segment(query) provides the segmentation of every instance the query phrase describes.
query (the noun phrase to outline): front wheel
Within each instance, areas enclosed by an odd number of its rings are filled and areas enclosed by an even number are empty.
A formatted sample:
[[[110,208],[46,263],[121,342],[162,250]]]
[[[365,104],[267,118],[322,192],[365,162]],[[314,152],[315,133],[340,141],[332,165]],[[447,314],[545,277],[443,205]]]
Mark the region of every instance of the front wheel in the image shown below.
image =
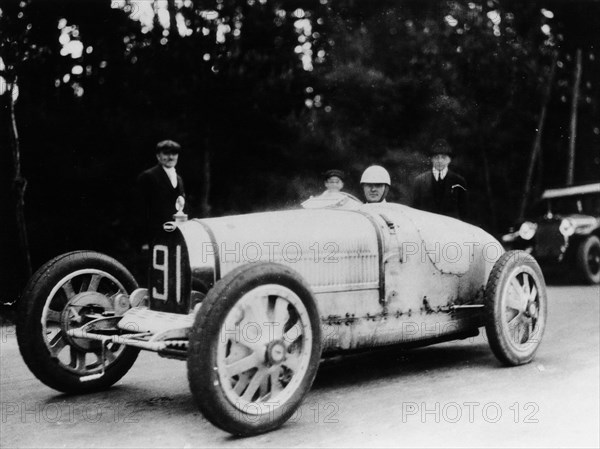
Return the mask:
[[[69,330],[79,327],[96,318],[113,315],[118,294],[129,294],[138,287],[136,281],[123,265],[108,256],[90,251],[76,251],[56,257],[38,269],[27,285],[20,301],[16,329],[19,348],[25,362],[34,375],[45,384],[57,390],[68,393],[83,393],[107,388],[116,382],[128,371],[135,361],[139,350],[110,343],[103,349],[101,342],[75,338],[68,335]]]
[[[198,406],[206,418],[216,426],[235,435],[248,436],[270,431],[282,425],[295,411],[310,388],[316,374],[321,354],[321,331],[318,311],[309,287],[294,271],[281,265],[272,263],[259,263],[237,268],[217,283],[202,303],[191,332],[188,356],[188,378],[191,390]]]
[[[545,329],[547,312],[547,299],[545,282],[540,267],[532,256],[524,251],[507,251],[494,265],[486,286],[484,303],[485,307],[485,327],[491,349],[498,359],[506,365],[513,366],[529,363],[533,358],[541,341]]]
[[[579,246],[577,252],[577,264],[580,276],[586,283],[593,284],[600,284],[600,240],[596,235],[591,235],[584,240]]]

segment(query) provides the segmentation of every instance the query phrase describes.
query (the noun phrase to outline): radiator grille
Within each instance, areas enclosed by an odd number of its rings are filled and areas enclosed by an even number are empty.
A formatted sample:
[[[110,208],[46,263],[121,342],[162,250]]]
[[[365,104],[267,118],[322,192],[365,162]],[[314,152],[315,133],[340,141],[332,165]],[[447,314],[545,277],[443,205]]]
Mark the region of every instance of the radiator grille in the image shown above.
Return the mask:
[[[541,223],[539,225],[536,234],[536,248],[535,255],[540,258],[557,257],[561,254],[561,248],[564,244],[564,238],[559,230],[559,222],[551,221],[553,222]]]

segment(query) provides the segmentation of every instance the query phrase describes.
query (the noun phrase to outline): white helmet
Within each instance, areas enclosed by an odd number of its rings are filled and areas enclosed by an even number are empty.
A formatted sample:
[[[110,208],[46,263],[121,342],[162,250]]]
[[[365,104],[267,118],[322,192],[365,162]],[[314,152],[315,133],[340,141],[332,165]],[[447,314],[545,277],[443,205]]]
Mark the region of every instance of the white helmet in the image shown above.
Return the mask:
[[[387,184],[389,187],[391,184],[390,175],[386,169],[378,165],[374,165],[367,168],[363,173],[360,182],[361,184],[365,183],[376,184]]]

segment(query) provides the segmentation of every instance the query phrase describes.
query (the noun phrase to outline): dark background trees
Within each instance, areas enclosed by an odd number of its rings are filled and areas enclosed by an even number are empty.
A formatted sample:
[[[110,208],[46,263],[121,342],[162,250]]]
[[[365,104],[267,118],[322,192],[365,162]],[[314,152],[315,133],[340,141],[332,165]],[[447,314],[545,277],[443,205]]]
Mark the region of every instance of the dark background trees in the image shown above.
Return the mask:
[[[13,144],[9,127],[9,88],[17,74],[19,93],[15,109],[20,138],[21,170],[26,181],[25,214],[33,269],[56,254],[85,247],[103,251],[127,261],[133,251],[128,223],[130,189],[139,171],[153,164],[154,143],[164,137],[180,141],[185,149],[179,169],[186,181],[192,216],[218,215],[297,206],[300,201],[322,189],[319,172],[335,166],[349,172],[348,190],[358,194],[360,172],[371,163],[386,165],[393,177],[392,200],[409,203],[412,177],[427,167],[426,151],[433,140],[445,136],[457,150],[454,166],[470,180],[475,222],[495,234],[511,224],[517,216],[545,90],[556,53],[556,66],[532,194],[565,182],[576,50],[582,50],[582,71],[576,145],[575,182],[581,183],[600,179],[599,42],[600,2],[531,1],[450,2],[341,0],[193,0],[145,1],[7,0],[0,5],[2,130],[2,274],[10,282],[0,301],[16,300],[24,281],[15,215]]]

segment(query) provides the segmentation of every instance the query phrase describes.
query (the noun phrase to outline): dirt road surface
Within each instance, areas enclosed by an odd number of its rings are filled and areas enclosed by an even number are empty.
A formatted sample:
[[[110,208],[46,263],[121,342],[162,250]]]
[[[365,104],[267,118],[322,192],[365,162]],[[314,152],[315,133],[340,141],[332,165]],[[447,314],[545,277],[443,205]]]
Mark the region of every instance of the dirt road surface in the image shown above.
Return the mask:
[[[131,371],[109,391],[81,396],[69,396],[57,393],[39,382],[24,365],[18,349],[13,326],[2,326],[0,349],[0,403],[1,407],[0,444],[1,448],[24,447],[124,447],[167,448],[219,447],[599,447],[600,288],[596,287],[570,286],[549,287],[549,313],[546,335],[533,363],[515,368],[503,368],[491,353],[484,334],[472,339],[403,352],[386,350],[327,361],[321,365],[315,384],[301,407],[290,421],[277,431],[251,438],[234,438],[212,426],[199,413],[188,389],[185,362],[161,358],[151,353],[142,353]]]

